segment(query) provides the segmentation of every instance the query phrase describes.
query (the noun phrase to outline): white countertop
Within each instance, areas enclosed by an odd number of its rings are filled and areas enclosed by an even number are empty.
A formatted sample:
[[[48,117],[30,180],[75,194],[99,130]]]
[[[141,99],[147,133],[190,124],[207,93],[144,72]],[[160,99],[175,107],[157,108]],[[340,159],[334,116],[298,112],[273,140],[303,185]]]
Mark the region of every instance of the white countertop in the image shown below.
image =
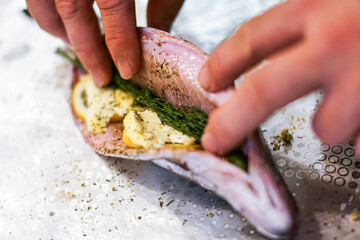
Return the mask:
[[[16,0],[8,1],[0,0],[0,193],[0,239],[153,239],[262,239],[245,219],[234,212],[226,202],[191,182],[151,163],[110,159],[97,155],[83,140],[73,122],[69,106],[71,71],[66,62],[54,53],[56,47],[63,46],[61,42],[39,29],[33,21],[21,12],[26,7],[24,1]],[[309,126],[310,120],[318,95],[312,95],[279,112],[263,126],[268,141],[285,127],[296,126],[294,133],[295,138],[292,148],[273,152],[275,161],[298,204],[301,218],[298,239],[360,239],[360,223],[351,221],[347,217],[359,204],[358,168],[351,144],[346,144],[332,148],[320,143],[313,135]],[[182,35],[188,18],[184,9],[174,26],[173,32]],[[205,37],[200,33],[197,40],[193,33],[194,41],[201,45]],[[209,52],[214,44],[202,46]],[[259,4],[263,1],[253,1]]]

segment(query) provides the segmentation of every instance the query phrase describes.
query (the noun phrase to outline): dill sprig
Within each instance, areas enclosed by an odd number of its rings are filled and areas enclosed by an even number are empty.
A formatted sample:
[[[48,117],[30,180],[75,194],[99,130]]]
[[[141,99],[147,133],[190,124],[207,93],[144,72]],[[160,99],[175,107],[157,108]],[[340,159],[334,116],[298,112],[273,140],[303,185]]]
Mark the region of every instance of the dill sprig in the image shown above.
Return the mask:
[[[119,73],[115,72],[112,81],[111,85],[113,88],[117,88],[132,95],[136,102],[141,105],[149,108],[156,112],[159,118],[163,124],[168,125],[181,132],[189,136],[194,137],[199,143],[207,122],[207,116],[204,112],[199,109],[195,107],[188,107],[183,110],[176,107],[172,105],[164,99],[159,97],[156,93],[146,87],[142,88],[139,87],[128,80],[125,80],[120,77]]]

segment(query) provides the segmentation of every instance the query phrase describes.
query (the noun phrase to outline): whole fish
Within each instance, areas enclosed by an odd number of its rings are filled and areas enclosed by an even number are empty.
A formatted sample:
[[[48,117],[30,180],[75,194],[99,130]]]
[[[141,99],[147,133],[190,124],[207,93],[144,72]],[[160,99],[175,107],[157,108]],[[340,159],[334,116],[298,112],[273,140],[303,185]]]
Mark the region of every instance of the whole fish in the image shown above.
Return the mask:
[[[77,126],[87,143],[97,152],[102,155],[127,159],[151,161],[158,165],[187,178],[210,190],[223,198],[237,211],[246,218],[260,232],[266,236],[276,239],[287,239],[293,237],[296,231],[297,221],[297,211],[296,206],[283,181],[274,167],[271,155],[264,143],[259,130],[247,137],[242,147],[243,152],[247,158],[248,164],[247,172],[225,159],[210,152],[192,147],[184,148],[167,147],[150,149],[129,148],[122,140],[124,125],[120,122],[108,124],[106,134],[93,134],[88,131],[85,123],[74,114],[73,115]],[[200,70],[208,56],[200,49],[191,43],[162,31],[150,28],[138,28],[142,53],[142,69],[131,81],[140,86],[146,86],[173,105],[178,107],[189,106],[194,106],[202,110],[207,114],[218,105],[226,101],[232,93],[232,88],[216,93],[209,93],[202,89],[197,80]],[[80,72],[75,70],[73,78],[73,85],[78,81]]]

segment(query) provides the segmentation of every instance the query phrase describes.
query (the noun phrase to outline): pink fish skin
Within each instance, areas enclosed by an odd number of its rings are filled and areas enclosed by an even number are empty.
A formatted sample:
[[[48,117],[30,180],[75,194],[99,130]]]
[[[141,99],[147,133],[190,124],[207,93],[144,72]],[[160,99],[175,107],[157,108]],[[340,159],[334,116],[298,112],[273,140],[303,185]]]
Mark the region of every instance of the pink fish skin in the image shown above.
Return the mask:
[[[151,161],[178,174],[188,178],[225,199],[234,209],[247,218],[259,232],[268,237],[275,239],[290,239],[295,235],[297,226],[297,208],[282,179],[273,165],[273,161],[270,153],[266,147],[259,130],[248,136],[243,146],[243,151],[248,159],[248,168],[247,172],[227,161],[222,157],[201,149],[189,148],[177,148],[165,147],[158,149],[136,149],[128,147],[122,140],[123,128],[123,123],[110,123],[105,134],[93,134],[88,132],[85,124],[73,112],[74,120],[85,140],[95,151],[103,155],[135,160]],[[138,28],[143,58],[141,71],[131,81],[141,86],[147,86],[176,107],[189,106],[195,106],[208,113],[217,106],[227,100],[234,90],[230,88],[217,93],[210,93],[203,90],[197,80],[198,75],[208,56],[200,49],[191,43],[162,31],[150,28]],[[73,84],[79,79],[79,71],[75,68],[73,78]]]
[[[199,72],[207,58],[207,54],[191,43],[185,40],[173,36],[165,32],[159,30],[155,31],[151,28],[139,28],[139,34],[142,48],[143,58],[143,63],[141,71],[132,79],[136,84],[142,86],[146,86],[156,92],[160,97],[164,98],[173,105],[179,107],[184,106],[196,106],[208,114],[215,106],[225,102],[232,92],[231,88],[226,89],[216,93],[206,92],[200,85],[197,79]]]

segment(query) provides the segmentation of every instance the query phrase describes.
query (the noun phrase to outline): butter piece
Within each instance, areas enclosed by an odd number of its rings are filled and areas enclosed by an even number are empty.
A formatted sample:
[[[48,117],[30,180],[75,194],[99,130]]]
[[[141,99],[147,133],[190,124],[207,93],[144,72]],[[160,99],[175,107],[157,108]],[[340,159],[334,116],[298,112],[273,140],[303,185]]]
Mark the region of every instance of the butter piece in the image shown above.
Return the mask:
[[[194,138],[186,135],[179,131],[169,126],[162,124],[156,113],[157,112],[147,109],[146,110],[138,111],[131,110],[125,117],[123,121],[125,130],[124,129],[125,137],[134,145],[138,147],[149,148],[159,148],[165,145],[180,145],[187,146],[192,145],[196,142]]]
[[[87,129],[91,132],[97,134],[106,132],[106,128],[111,120],[122,120],[125,115],[129,112],[134,101],[134,99],[128,94],[119,90],[114,90],[110,88],[100,88],[96,87],[91,78],[90,75],[83,76],[85,81],[87,97],[88,107],[86,114],[86,121]]]

